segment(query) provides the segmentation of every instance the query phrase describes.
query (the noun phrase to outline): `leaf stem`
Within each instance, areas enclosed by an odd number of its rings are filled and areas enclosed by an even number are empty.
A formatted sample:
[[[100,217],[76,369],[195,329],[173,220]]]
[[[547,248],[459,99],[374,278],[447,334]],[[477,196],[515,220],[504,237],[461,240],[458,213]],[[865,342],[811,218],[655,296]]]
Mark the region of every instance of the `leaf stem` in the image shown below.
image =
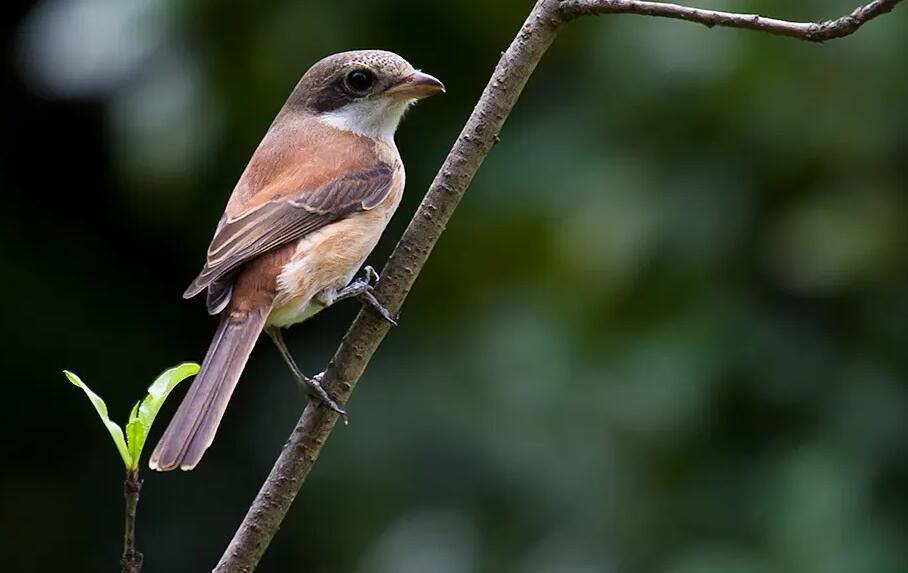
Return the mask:
[[[135,469],[127,472],[126,478],[124,482],[125,515],[124,548],[121,560],[121,573],[141,573],[143,562],[143,554],[137,551],[135,545],[135,529],[137,506],[139,501],[142,481],[139,477],[139,470]]]

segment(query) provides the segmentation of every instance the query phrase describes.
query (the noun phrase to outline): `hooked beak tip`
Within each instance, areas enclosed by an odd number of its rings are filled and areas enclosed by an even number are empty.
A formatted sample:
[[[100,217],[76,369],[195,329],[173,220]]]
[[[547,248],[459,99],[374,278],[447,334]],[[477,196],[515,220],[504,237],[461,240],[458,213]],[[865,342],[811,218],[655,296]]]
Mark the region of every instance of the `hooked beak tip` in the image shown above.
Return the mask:
[[[441,93],[445,93],[445,88],[442,82],[433,76],[422,72],[417,71],[412,74],[399,83],[388,89],[385,94],[391,95],[407,97],[415,99],[421,99]]]

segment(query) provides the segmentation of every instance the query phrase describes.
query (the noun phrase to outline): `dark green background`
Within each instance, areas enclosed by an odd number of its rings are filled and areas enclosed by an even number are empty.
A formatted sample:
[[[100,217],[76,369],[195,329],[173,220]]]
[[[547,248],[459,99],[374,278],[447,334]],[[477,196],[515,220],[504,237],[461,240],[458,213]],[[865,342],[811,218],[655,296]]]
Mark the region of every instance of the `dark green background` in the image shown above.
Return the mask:
[[[908,8],[903,6],[847,39],[820,46],[748,32],[631,16],[591,17],[566,28],[535,74],[405,306],[400,325],[385,341],[350,404],[351,424],[337,429],[260,568],[262,572],[376,573],[899,573],[908,569]],[[370,262],[381,266],[465,120],[497,60],[531,7],[530,0],[434,2],[407,0],[364,2],[117,0],[49,0],[7,7],[0,243],[3,391],[0,555],[4,572],[116,571],[121,531],[121,468],[112,445],[83,396],[59,373],[72,368],[102,395],[119,421],[163,367],[202,357],[214,328],[200,301],[184,302],[179,295],[200,268],[208,240],[233,184],[289,90],[313,61],[332,52],[369,46],[393,50],[445,81],[449,94],[421,103],[404,122],[397,140],[408,169],[408,195]],[[146,476],[138,533],[148,573],[206,572],[215,564],[305,403],[270,344],[256,349],[214,446],[197,472]],[[305,371],[322,369],[357,309],[350,301],[291,331],[288,340]],[[858,0],[767,1],[701,3],[801,20],[848,12]]]

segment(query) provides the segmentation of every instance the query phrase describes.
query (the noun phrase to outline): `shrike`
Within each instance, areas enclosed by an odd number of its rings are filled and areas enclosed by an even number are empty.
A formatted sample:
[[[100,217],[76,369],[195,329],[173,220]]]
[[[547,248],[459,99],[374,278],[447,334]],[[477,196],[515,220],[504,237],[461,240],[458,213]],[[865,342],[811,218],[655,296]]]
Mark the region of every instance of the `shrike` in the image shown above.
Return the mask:
[[[370,292],[375,273],[368,266],[365,279],[352,279],[374,247],[400,202],[404,186],[404,169],[393,136],[404,113],[415,101],[445,91],[441,81],[417,70],[397,54],[371,50],[337,53],[316,63],[305,73],[276,117],[237,183],[215,232],[202,270],[183,295],[189,299],[207,289],[208,313],[222,316],[200,371],[151,456],[150,467],[157,470],[194,469],[210,445],[257,338],[264,329],[270,335],[299,383],[328,407],[343,413],[320,386],[318,377],[307,378],[295,364],[282,339],[281,329],[303,321],[340,299],[358,295],[389,321],[394,322]]]

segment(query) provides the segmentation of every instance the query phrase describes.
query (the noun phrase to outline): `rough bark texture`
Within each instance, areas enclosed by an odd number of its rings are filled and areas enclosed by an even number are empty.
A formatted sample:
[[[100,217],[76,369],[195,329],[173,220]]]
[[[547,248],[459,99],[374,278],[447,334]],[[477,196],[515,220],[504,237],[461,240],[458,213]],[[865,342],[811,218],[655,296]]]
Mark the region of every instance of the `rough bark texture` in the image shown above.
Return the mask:
[[[142,483],[137,471],[128,473],[124,483],[125,517],[124,540],[124,548],[121,560],[121,573],[141,573],[143,562],[143,554],[137,551],[135,544],[135,532],[136,514]]]
[[[893,8],[901,0],[877,0],[840,19],[822,23],[801,24],[752,16],[693,9],[674,5],[641,2],[597,0],[539,0],[509,47],[502,55],[491,78],[466,124],[382,272],[375,295],[393,315],[397,313],[450,218],[485,157],[498,140],[498,134],[531,74],[564,23],[583,15],[620,12],[663,16],[714,25],[753,29],[819,42],[853,33],[866,21]],[[271,471],[214,571],[218,573],[248,573],[254,570],[280,525],[338,419],[337,414],[311,403],[306,408]],[[328,390],[341,406],[345,404],[356,384],[390,327],[375,311],[364,307],[349,329],[326,370],[324,381]]]
[[[502,56],[478,103],[381,274],[375,295],[393,314],[397,313],[445,226],[483,160],[496,141],[499,131],[530,75],[555,36],[560,24],[557,0],[541,0],[533,10],[509,48]],[[310,404],[306,409],[215,571],[219,573],[251,572],[267,547],[338,418],[333,412]],[[345,336],[326,371],[325,380],[329,391],[341,405],[345,403],[373,354],[391,327],[371,309],[363,309]]]

